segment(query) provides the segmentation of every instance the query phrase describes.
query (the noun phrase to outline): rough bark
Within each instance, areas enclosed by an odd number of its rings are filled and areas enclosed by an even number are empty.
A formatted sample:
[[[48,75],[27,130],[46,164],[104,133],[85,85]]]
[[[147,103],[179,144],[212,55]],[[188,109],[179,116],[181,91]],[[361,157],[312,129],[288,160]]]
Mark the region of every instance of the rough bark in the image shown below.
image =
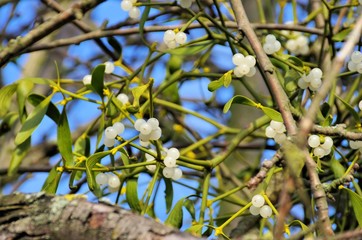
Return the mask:
[[[31,194],[24,194],[18,193],[0,197],[0,240],[21,239],[65,239],[69,240],[76,239],[85,239],[89,240],[96,239],[121,239],[126,240],[130,239],[155,240],[165,240],[200,239],[198,238],[170,227],[161,224],[152,219],[143,217],[114,205],[103,203],[92,203],[88,201],[80,195],[50,196],[43,193]]]

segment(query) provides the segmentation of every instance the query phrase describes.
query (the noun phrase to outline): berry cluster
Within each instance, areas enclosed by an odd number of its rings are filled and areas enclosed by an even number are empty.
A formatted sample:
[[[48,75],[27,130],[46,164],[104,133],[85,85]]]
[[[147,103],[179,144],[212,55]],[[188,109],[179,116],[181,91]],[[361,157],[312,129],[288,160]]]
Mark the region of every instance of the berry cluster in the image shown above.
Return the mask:
[[[357,71],[358,73],[362,73],[362,52],[356,51],[354,51],[351,56],[351,60],[349,61],[347,66],[350,71]]]
[[[187,39],[187,35],[184,32],[180,31],[176,33],[175,32],[174,30],[166,30],[164,34],[163,40],[167,47],[171,49],[175,48],[179,45],[186,43]]]
[[[108,147],[113,147],[115,143],[115,139],[117,135],[119,135],[123,133],[125,129],[124,125],[120,122],[117,122],[112,125],[114,126],[110,126],[105,129],[105,132],[104,145]]]
[[[137,119],[134,124],[134,128],[138,131],[140,132],[139,137],[140,142],[141,146],[147,147],[150,143],[149,141],[152,140],[157,140],[161,137],[162,133],[162,131],[160,127],[159,126],[159,121],[155,118],[151,118],[147,120],[147,121],[143,119]]]
[[[179,5],[184,8],[190,8],[192,4],[194,1],[195,0],[179,0]]]
[[[322,80],[321,79],[323,75],[323,73],[321,69],[319,68],[313,68],[308,75],[306,75],[304,74],[298,81],[298,86],[303,89],[309,88],[311,91],[315,91],[319,89],[322,84]]]
[[[264,218],[269,218],[272,214],[272,210],[269,205],[265,205],[265,200],[263,196],[259,194],[258,194],[254,196],[253,197],[251,202],[252,204],[249,210],[252,215],[259,215],[259,214]]]
[[[233,64],[237,66],[234,69],[234,73],[236,77],[243,77],[244,75],[249,77],[254,76],[256,72],[256,68],[255,67],[256,61],[255,57],[250,55],[246,56],[240,53],[237,53],[233,55],[232,60]]]
[[[122,93],[120,93],[117,97],[118,100],[122,102],[123,105],[127,105],[125,104],[129,103],[129,98],[126,94]]]
[[[165,166],[162,173],[165,178],[172,178],[173,180],[177,180],[181,178],[182,176],[182,170],[176,166],[176,160],[180,157],[180,153],[178,149],[174,148],[169,148],[171,149],[164,148],[161,152],[161,154],[163,158],[163,162]],[[145,154],[146,160],[146,162],[154,161],[155,157],[149,154]],[[155,171],[156,167],[156,165],[147,165],[146,168],[151,172]],[[150,151],[156,154],[155,150],[151,149]]]
[[[282,121],[280,122],[272,120],[270,123],[270,124],[265,130],[265,135],[269,138],[274,138],[275,142],[279,143],[277,144],[282,144],[286,139],[287,138],[285,132],[286,132],[286,128]]]
[[[97,184],[101,186],[103,185],[107,185],[108,183],[108,187],[110,192],[114,192],[117,191],[120,186],[121,183],[119,178],[115,175],[111,175],[104,173],[100,173],[96,175],[95,179]]]
[[[308,144],[312,149],[313,147],[313,154],[318,157],[321,158],[327,155],[331,152],[331,148],[333,147],[333,142],[332,138],[328,136],[324,137],[324,141],[322,144],[321,139],[318,135],[310,135],[308,139]]]
[[[268,54],[272,54],[280,50],[281,48],[281,44],[276,38],[273,34],[268,34],[265,38],[265,42],[263,46],[264,51]]]
[[[299,35],[294,39],[289,39],[286,43],[286,48],[292,53],[296,55],[307,55],[309,52],[309,40],[306,36],[302,35],[299,34],[301,33],[294,33],[295,35]]]
[[[140,9],[136,6],[133,5],[138,2],[136,1],[138,0],[122,0],[121,5],[122,10],[127,11],[129,13],[129,17],[133,19],[135,19],[139,18],[140,14]]]

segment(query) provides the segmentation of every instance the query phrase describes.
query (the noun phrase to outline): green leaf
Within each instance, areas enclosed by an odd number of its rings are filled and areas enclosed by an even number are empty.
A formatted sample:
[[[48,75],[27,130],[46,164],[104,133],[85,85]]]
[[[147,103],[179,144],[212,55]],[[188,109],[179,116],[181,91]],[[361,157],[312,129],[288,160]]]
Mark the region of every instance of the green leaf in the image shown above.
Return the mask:
[[[288,69],[285,74],[284,77],[284,85],[285,89],[289,92],[293,92],[294,91],[298,88],[297,83],[298,79],[300,78],[300,73],[293,69]]]
[[[60,117],[60,113],[57,107],[51,102],[50,102],[47,109],[46,114],[49,118],[50,118],[56,123],[58,123]],[[41,103],[46,97],[36,94],[32,94],[28,96],[28,101],[35,107]]]
[[[309,227],[302,222],[298,220],[293,220],[289,225],[289,226],[298,225],[301,227],[302,231],[306,232],[310,231]],[[313,234],[311,233],[307,233],[309,234],[305,235],[305,239],[309,238],[314,239]]]
[[[283,122],[283,119],[281,114],[277,111],[271,108],[263,106],[261,106],[261,110],[270,118],[275,121],[282,122]]]
[[[1,120],[0,125],[0,136],[4,135],[5,133],[9,132],[16,122],[18,121],[19,117],[18,113],[12,112],[10,112],[4,116]]]
[[[89,87],[91,87],[93,91],[94,91],[102,98],[103,98],[104,80],[104,76],[105,66],[104,64],[100,64],[93,69],[92,73],[92,77],[91,84]]]
[[[56,171],[58,170],[57,169],[60,165],[60,160],[51,170],[47,178],[42,187],[42,191],[43,191],[49,194],[55,194],[57,190],[59,182],[61,178],[63,172]]]
[[[88,157],[90,153],[90,139],[88,135],[83,134],[75,141],[74,148],[74,153],[75,153]]]
[[[184,198],[181,198],[176,204],[168,216],[165,222],[165,225],[172,226],[180,229],[182,227],[183,215],[183,209],[182,209],[184,201]]]
[[[153,84],[153,80],[150,80],[148,83],[134,88],[131,90],[134,98],[133,105],[133,107],[138,107],[139,105],[139,100],[143,93],[148,89],[151,84]]]
[[[30,78],[25,78],[21,79],[18,81],[19,83],[23,81],[27,82],[31,82],[35,84],[47,85],[52,86],[56,86],[56,83],[52,80],[43,78],[39,78],[29,77]]]
[[[226,113],[230,108],[233,103],[241,104],[244,105],[253,106],[257,106],[257,104],[252,100],[244,96],[238,95],[236,95],[227,102],[224,107],[223,112]]]
[[[335,95],[338,100],[340,100],[351,114],[352,115],[355,122],[358,123],[360,122],[360,119],[358,114],[355,110],[350,104],[346,102],[341,98],[339,96]]]
[[[132,178],[127,181],[126,190],[126,199],[131,209],[137,212],[141,212],[142,210],[142,208],[141,208],[138,196],[138,178]]]
[[[211,40],[204,40],[206,41],[196,43],[194,44],[190,44],[183,46],[183,45],[177,48],[164,51],[167,53],[178,55],[191,56],[201,52],[210,46],[214,44],[213,43]]]
[[[31,145],[31,138],[27,138],[25,141],[15,147],[14,151],[13,151],[11,160],[10,165],[8,169],[8,176],[12,176],[17,173],[17,171],[22,161],[27,154],[29,149]]]
[[[356,193],[351,190],[347,188],[343,188],[343,190],[345,190],[348,192],[355,215],[357,220],[359,224],[359,227],[362,227],[362,213],[361,215],[362,209],[362,197]]]
[[[332,157],[330,161],[330,167],[334,174],[335,178],[339,178],[343,176],[345,172],[345,168],[343,166],[338,160],[333,157]]]
[[[19,113],[20,119],[22,119],[24,112],[25,108],[25,104],[29,94],[32,90],[34,85],[34,83],[30,81],[20,81],[18,82],[17,93],[17,98]],[[42,99],[43,100],[45,97]],[[40,100],[39,103],[41,102]]]
[[[86,170],[87,180],[88,186],[91,191],[95,190],[96,185],[95,180],[94,171],[93,173],[92,169],[96,163],[98,163],[101,159],[111,153],[109,152],[111,151],[106,151],[102,152],[98,152],[90,156],[86,161]]]
[[[345,40],[347,36],[352,30],[353,29],[351,26],[350,28],[344,29],[338,33],[333,35],[332,40],[336,42],[340,42]]]
[[[66,107],[64,106],[62,113],[59,120],[57,131],[57,139],[59,151],[62,157],[64,162],[64,166],[72,166],[74,165],[72,149],[72,139],[70,130],[67,116],[66,111]]]
[[[232,76],[233,70],[231,70],[227,72],[219,79],[223,82],[224,87],[228,87],[230,84],[232,80]]]
[[[144,26],[146,22],[148,19],[148,18],[150,11],[151,8],[150,5],[146,5],[144,9],[140,20],[139,27],[139,33],[142,39],[146,44],[147,46],[147,42],[144,38]],[[150,3],[150,0],[146,1],[149,3]]]
[[[15,144],[18,145],[22,143],[28,139],[40,123],[42,120],[46,112],[49,105],[50,101],[53,96],[53,94],[51,94],[51,95],[44,99],[40,104],[36,106],[32,112],[29,115],[25,121],[15,139]]]
[[[294,56],[290,56],[288,59],[288,61],[295,65],[295,66],[300,67],[304,67],[304,65],[303,61],[298,58]]]
[[[218,89],[223,86],[223,80],[222,82],[219,78],[218,80],[211,81],[208,85],[208,89],[211,93],[212,92]]]
[[[73,184],[75,180],[79,180],[83,174],[83,171],[81,171],[73,170],[70,175],[69,184],[69,188],[72,190],[76,190],[80,187],[78,186]],[[83,167],[85,166],[85,162],[83,161],[79,162],[77,162],[74,167]]]
[[[4,87],[0,89],[0,117],[2,117],[8,112],[12,98],[12,95],[16,92],[17,88],[17,84],[15,83],[16,84],[11,84]]]
[[[172,182],[171,180],[167,178],[163,178],[163,179],[165,183],[165,193],[166,209],[166,213],[167,213],[171,210],[173,199],[174,194],[173,193],[173,189]]]
[[[189,199],[186,198],[184,202],[184,205],[187,210],[190,214],[192,218],[192,220],[196,220],[196,212],[194,204],[194,202]]]

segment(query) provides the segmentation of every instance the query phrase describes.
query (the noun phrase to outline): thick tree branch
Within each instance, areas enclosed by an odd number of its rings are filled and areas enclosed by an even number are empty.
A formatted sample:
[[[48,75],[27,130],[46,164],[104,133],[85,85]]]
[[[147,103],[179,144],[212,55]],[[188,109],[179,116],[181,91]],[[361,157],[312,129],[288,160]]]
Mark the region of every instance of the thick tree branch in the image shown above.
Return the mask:
[[[188,234],[183,233],[176,229],[160,224],[152,219],[143,217],[123,209],[117,206],[104,203],[97,204],[89,202],[80,195],[50,196],[43,193],[35,194],[13,194],[0,197],[0,239],[86,239],[90,240],[107,239],[120,239],[125,240],[130,239],[151,240],[155,239],[180,240],[184,239],[191,240],[201,239]]]
[[[8,46],[3,49],[0,53],[0,67],[4,66],[11,58],[18,55],[33,44],[69,22],[82,17],[86,12],[104,1],[105,0],[83,0],[74,4],[70,8],[65,11],[60,13],[51,19],[31,30],[28,34],[23,37],[18,38],[13,41],[9,42]]]

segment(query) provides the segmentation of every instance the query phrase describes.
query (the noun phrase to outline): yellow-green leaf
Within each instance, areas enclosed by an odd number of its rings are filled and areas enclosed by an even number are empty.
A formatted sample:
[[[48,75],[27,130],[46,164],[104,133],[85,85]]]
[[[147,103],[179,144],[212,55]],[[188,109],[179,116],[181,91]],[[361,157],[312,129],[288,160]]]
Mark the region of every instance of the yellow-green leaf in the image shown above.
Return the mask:
[[[15,144],[18,145],[22,143],[28,139],[40,123],[42,120],[44,116],[47,111],[50,101],[53,95],[52,93],[51,95],[44,99],[40,104],[36,106],[32,112],[29,115],[25,121],[15,139]]]
[[[63,172],[60,172],[56,169],[60,166],[60,162],[57,163],[51,170],[47,178],[42,187],[42,191],[43,191],[49,194],[55,194],[57,190],[59,182],[61,178]]]
[[[230,108],[233,103],[241,104],[244,105],[253,106],[257,106],[257,104],[252,100],[244,96],[240,95],[236,95],[227,102],[224,107],[223,112],[226,113]]]
[[[72,139],[71,135],[67,116],[66,112],[66,108],[64,107],[61,115],[59,121],[57,131],[57,139],[59,151],[63,159],[65,167],[66,166],[73,166],[74,162],[73,160],[72,145]]]
[[[181,228],[182,227],[183,215],[183,209],[182,209],[184,201],[184,198],[181,198],[176,204],[168,216],[165,222],[166,225],[172,226],[177,228]]]
[[[9,176],[13,176],[17,171],[22,161],[27,154],[31,144],[31,138],[27,138],[25,141],[15,147],[14,151],[13,151],[11,160],[10,165],[8,169],[8,174]]]
[[[0,117],[3,117],[8,111],[10,106],[12,95],[14,94],[17,89],[17,84],[10,84],[0,89]]]
[[[102,152],[98,152],[90,156],[86,161],[86,169],[87,181],[89,189],[92,191],[94,190],[96,186],[94,173],[92,169],[96,163],[98,163],[101,159],[111,153],[109,152],[111,151],[106,151]]]
[[[171,54],[180,55],[186,55],[190,56],[199,53],[207,48],[212,45],[213,45],[213,42],[211,40],[207,40],[205,41],[193,44],[189,44],[184,46],[181,46],[177,48],[168,50],[166,52]]]
[[[361,215],[362,209],[362,197],[356,193],[351,190],[347,188],[343,188],[343,190],[345,190],[348,192],[355,215],[357,220],[359,224],[359,227],[362,227],[362,213]]]
[[[218,89],[223,86],[223,80],[222,82],[219,78],[218,80],[211,81],[208,85],[208,89],[211,93],[212,92]]]
[[[338,178],[342,177],[344,175],[345,171],[345,169],[341,163],[336,159],[332,157],[330,161],[330,165],[331,169],[333,172],[335,177]],[[333,153],[332,155],[333,156]]]
[[[150,86],[151,85],[153,84],[153,80],[151,79],[148,83],[134,88],[132,90],[133,97],[134,95],[133,107],[138,107],[139,105],[139,100],[142,95]]]
[[[261,110],[270,118],[275,121],[282,122],[283,122],[283,119],[281,114],[277,111],[271,108],[267,107],[261,106]]]
[[[338,33],[333,35],[332,40],[336,42],[340,42],[345,40],[348,34],[352,31],[353,27],[349,27],[351,28],[344,29]]]
[[[232,76],[233,70],[231,70],[227,72],[221,77],[221,79],[223,83],[224,87],[228,87],[230,84],[232,80]]]
[[[137,212],[141,212],[142,210],[142,208],[141,208],[138,196],[138,178],[132,178],[127,181],[126,190],[126,199],[131,209]]]
[[[104,76],[105,66],[104,64],[100,64],[93,69],[92,73],[92,77],[91,84],[89,87],[91,87],[93,91],[95,91],[101,98],[103,97],[104,81]]]

